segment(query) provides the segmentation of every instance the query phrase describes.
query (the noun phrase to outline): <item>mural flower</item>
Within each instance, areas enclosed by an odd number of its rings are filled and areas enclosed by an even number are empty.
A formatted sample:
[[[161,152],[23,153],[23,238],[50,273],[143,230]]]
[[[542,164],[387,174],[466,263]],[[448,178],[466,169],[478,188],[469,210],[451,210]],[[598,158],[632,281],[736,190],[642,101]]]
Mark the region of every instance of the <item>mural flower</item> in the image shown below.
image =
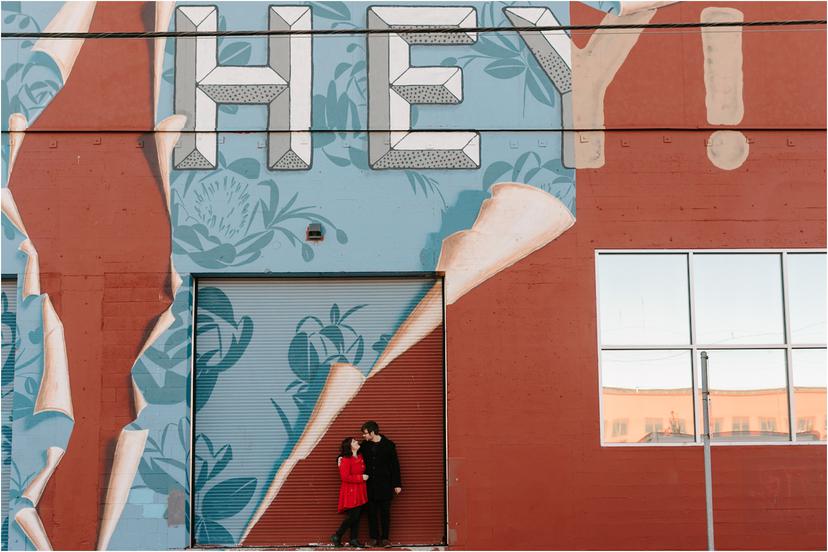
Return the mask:
[[[195,467],[195,491],[201,498],[196,504],[194,531],[198,542],[214,544],[236,544],[236,540],[221,522],[243,511],[252,498],[258,483],[255,477],[240,477],[232,478],[210,485],[213,480],[219,476],[233,459],[232,447],[229,443],[217,448],[205,434],[198,434],[196,438]],[[201,494],[206,487],[206,492]]]
[[[240,158],[229,163],[219,154],[219,170],[210,172],[190,172],[184,180],[183,193],[175,189],[171,217],[173,228],[173,253],[186,255],[200,267],[211,269],[221,269],[249,264],[262,256],[264,250],[274,239],[285,238],[291,246],[300,248],[302,257],[306,262],[313,259],[314,251],[304,240],[302,234],[307,223],[314,222],[320,223],[333,230],[336,240],[341,244],[347,243],[347,234],[326,217],[315,211],[316,206],[296,206],[298,192],[285,202],[281,202],[278,185],[272,180],[262,180],[254,187],[251,183],[258,179],[261,172],[261,163],[254,158]],[[257,200],[253,192],[258,187],[264,187],[265,196]],[[178,171],[173,174],[174,187],[185,173]]]
[[[317,316],[309,315],[301,319],[296,327],[295,334],[288,349],[288,364],[296,379],[286,387],[286,391],[294,391],[292,399],[299,412],[296,422],[291,423],[284,410],[271,398],[271,403],[276,410],[290,438],[286,445],[286,449],[297,439],[314,405],[316,398],[324,383],[331,365],[336,362],[357,365],[363,360],[365,349],[365,339],[350,325],[345,323],[348,318],[368,305],[364,304],[355,306],[342,313],[338,304],[334,303],[330,309],[327,323]]]
[[[196,354],[196,370],[195,411],[200,410],[209,399],[220,375],[235,365],[246,350],[253,333],[253,322],[249,316],[243,316],[236,320],[231,302],[225,294],[217,288],[208,287],[199,291],[199,311],[197,319],[197,337],[206,346],[198,348],[205,352]]]

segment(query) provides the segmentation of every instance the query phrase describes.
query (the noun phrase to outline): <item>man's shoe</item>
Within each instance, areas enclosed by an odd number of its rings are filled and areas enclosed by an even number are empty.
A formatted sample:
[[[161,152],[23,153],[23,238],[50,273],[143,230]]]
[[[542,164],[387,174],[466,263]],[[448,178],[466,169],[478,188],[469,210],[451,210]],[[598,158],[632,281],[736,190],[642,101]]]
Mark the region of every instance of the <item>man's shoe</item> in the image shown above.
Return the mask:
[[[377,540],[372,538],[367,540],[366,545],[369,547],[373,547],[377,546]]]
[[[332,542],[334,546],[338,548],[343,546],[341,542],[341,537],[339,537],[339,536],[335,534],[330,536],[330,541]]]
[[[392,547],[391,542],[387,539],[382,539],[381,543],[384,548],[390,548]]]
[[[366,546],[358,541],[359,540],[352,540],[347,544],[351,547],[356,548],[365,548]]]

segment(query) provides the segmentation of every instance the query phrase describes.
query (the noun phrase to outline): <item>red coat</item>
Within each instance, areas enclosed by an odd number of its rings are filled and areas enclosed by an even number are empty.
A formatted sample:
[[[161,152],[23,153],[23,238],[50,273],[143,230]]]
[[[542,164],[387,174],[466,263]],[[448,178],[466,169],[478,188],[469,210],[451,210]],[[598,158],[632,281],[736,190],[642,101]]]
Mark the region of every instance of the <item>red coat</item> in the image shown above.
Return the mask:
[[[346,510],[361,506],[367,502],[367,489],[366,484],[362,477],[365,472],[365,465],[362,456],[356,456],[342,457],[339,466],[340,477],[342,482],[340,488],[338,507],[338,512],[342,513]]]

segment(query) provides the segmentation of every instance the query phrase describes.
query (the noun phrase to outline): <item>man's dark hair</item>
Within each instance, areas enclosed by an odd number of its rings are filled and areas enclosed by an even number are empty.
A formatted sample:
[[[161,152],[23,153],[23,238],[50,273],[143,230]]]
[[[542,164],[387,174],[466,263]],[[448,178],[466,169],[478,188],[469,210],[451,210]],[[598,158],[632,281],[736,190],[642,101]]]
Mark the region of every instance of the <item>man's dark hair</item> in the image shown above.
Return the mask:
[[[361,431],[365,431],[369,433],[379,434],[379,425],[374,421],[366,421],[361,427]]]

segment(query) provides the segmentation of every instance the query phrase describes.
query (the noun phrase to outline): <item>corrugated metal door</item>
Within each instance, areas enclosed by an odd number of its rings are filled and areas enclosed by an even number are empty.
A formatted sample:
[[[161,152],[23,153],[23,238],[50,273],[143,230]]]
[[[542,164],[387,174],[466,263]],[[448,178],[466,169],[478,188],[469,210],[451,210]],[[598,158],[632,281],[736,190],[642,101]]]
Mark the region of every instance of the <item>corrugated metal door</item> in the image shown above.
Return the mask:
[[[2,428],[2,462],[0,462],[0,489],[3,517],[2,548],[8,551],[8,524],[9,504],[8,500],[10,476],[12,435],[14,376],[17,333],[16,313],[17,283],[15,279],[2,279],[2,420],[0,420]]]
[[[403,492],[392,505],[391,541],[399,544],[430,545],[445,543],[445,463],[442,283],[432,278],[362,278],[201,279],[197,288],[196,371],[194,390],[193,538],[196,545],[272,546],[324,543],[343,518],[336,512],[339,484],[336,459],[339,444],[345,436],[358,436],[361,423],[370,419],[378,421],[382,432],[396,443],[402,468]],[[415,310],[436,322],[424,329],[426,336],[377,373],[377,361],[398,332],[411,331],[410,314]],[[361,538],[367,538],[367,519],[362,519]],[[334,415],[324,416],[332,404]]]

